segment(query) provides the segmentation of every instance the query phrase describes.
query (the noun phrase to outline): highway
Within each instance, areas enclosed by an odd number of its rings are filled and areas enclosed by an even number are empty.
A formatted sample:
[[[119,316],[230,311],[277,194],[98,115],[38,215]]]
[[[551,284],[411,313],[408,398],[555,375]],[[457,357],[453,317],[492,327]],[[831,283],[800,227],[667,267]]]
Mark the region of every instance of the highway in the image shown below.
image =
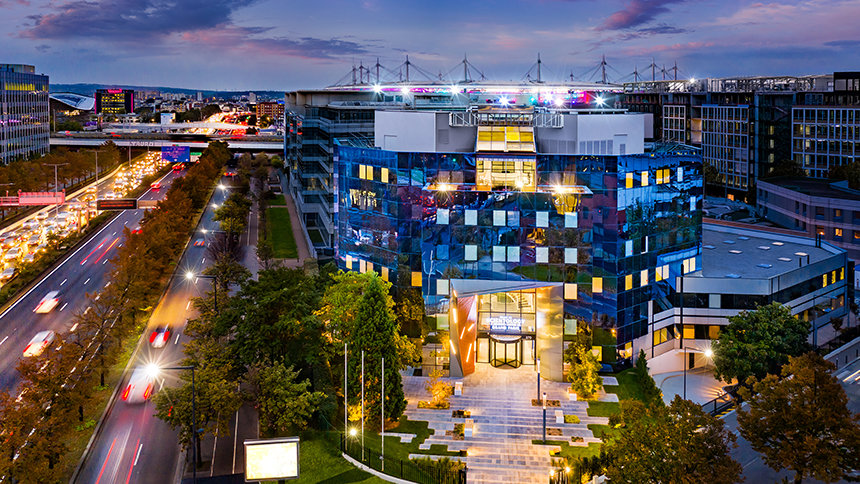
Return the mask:
[[[91,484],[122,483],[158,483],[177,482],[181,477],[182,465],[176,433],[154,416],[155,409],[151,399],[141,403],[126,403],[118,395],[113,405],[109,406],[100,431],[75,482]],[[182,333],[186,322],[197,315],[191,303],[191,299],[202,295],[211,288],[211,279],[185,279],[185,273],[190,270],[199,273],[208,265],[205,247],[195,247],[192,243],[203,235],[195,235],[191,239],[164,296],[154,310],[147,330],[139,342],[138,350],[129,366],[126,379],[132,368],[154,362],[161,366],[179,365],[183,357],[183,344],[188,338]],[[229,190],[216,190],[195,230],[195,234],[201,234],[204,228],[210,231],[218,228],[217,222],[212,221],[213,204],[220,204],[229,194]],[[151,328],[165,324],[171,327],[169,342],[163,348],[153,348],[148,341]],[[242,447],[241,439],[234,442],[234,435],[231,427],[230,449],[221,450],[224,443],[219,444],[218,450],[224,458],[234,458],[236,447]],[[167,371],[157,386],[178,384],[179,380],[178,372]],[[243,421],[243,427],[253,427],[253,423]],[[126,380],[120,382],[119,390],[125,388]],[[241,460],[238,465],[241,472]]]
[[[61,263],[38,281],[32,288],[19,298],[0,315],[0,390],[13,390],[17,384],[19,377],[16,367],[28,342],[38,331],[51,330],[59,333],[71,329],[73,316],[78,311],[84,311],[88,302],[87,293],[96,293],[105,287],[107,275],[110,269],[108,262],[122,243],[123,228],[127,226],[132,229],[137,227],[143,215],[143,210],[123,212],[68,255],[64,256]],[[52,291],[59,291],[59,302],[52,312],[44,314],[35,314],[35,308],[45,295]],[[150,189],[141,196],[141,200],[157,200],[163,196],[176,174],[172,172],[160,179],[163,186],[160,190]],[[99,185],[99,191],[110,191],[112,180],[108,178]]]

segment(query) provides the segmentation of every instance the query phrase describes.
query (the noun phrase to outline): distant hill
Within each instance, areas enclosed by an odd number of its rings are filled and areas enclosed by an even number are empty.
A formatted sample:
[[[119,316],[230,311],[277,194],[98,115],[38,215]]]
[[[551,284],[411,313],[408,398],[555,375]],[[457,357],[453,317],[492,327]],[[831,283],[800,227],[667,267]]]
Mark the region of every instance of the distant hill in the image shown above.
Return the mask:
[[[50,84],[50,92],[69,92],[92,97],[97,89],[114,88],[130,89],[140,91],[159,91],[163,93],[167,93],[184,94],[190,97],[195,97],[198,90],[194,89],[176,88],[171,87],[153,86],[112,85],[81,83],[74,84]],[[250,92],[254,92],[258,98],[267,99],[283,99],[284,95],[284,91],[223,91],[199,90],[205,98],[206,97],[216,97],[224,99],[239,98],[243,96],[247,96]]]

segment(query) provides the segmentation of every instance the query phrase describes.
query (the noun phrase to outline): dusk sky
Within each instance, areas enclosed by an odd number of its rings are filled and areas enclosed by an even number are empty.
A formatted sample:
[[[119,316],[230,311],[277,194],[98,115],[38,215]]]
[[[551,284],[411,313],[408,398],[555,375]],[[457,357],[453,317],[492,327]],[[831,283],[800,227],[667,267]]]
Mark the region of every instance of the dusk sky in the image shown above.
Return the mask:
[[[375,64],[377,56],[383,66],[395,70],[407,54],[417,66],[435,75],[452,71],[450,78],[459,79],[463,70],[454,68],[464,55],[490,79],[520,80],[541,52],[546,80],[559,80],[572,74],[581,80],[597,80],[583,75],[597,65],[603,53],[608,58],[610,81],[629,80],[635,65],[644,74],[653,57],[658,65],[678,63],[680,77],[715,77],[735,75],[811,74],[860,69],[860,0],[815,0],[760,2],[737,0],[709,1],[685,0],[499,0],[495,1],[327,0],[305,1],[263,0],[130,0],[84,1],[0,0],[0,63],[32,63],[54,83],[88,82],[227,90],[287,90],[331,85],[346,74],[354,63]]]

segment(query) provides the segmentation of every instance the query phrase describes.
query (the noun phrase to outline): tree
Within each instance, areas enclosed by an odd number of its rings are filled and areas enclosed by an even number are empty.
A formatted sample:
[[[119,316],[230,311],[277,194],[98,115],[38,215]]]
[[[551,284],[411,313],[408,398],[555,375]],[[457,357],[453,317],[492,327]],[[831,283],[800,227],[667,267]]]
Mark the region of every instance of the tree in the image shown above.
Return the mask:
[[[792,315],[788,308],[778,303],[773,303],[751,311],[744,311],[734,316],[729,317],[729,324],[722,329],[717,340],[713,342],[715,377],[727,382],[734,379],[744,383],[750,375],[762,380],[766,374],[776,374],[789,357],[803,354],[808,348],[807,337],[810,330],[810,324]]]
[[[782,176],[789,177],[806,177],[807,175],[800,164],[791,159],[783,159],[783,160],[774,164],[766,177],[778,177]]]
[[[258,403],[260,424],[263,431],[272,436],[292,430],[300,430],[305,429],[312,415],[327,396],[321,392],[309,392],[310,381],[306,380],[298,382],[298,372],[282,363],[266,364],[257,363],[248,373],[246,380],[253,389],[254,400]]]
[[[750,442],[753,449],[762,454],[764,462],[775,470],[788,468],[794,471],[796,484],[812,478],[826,482],[835,482],[845,478],[850,469],[860,469],[860,416],[852,414],[847,407],[847,397],[840,383],[831,373],[836,367],[815,352],[791,358],[782,369],[782,380],[772,373],[760,380],[751,377],[752,393],[746,387],[740,390],[742,397],[749,402],[749,409],[737,408],[740,434]]]
[[[222,112],[220,106],[217,104],[208,104],[202,108],[201,113],[204,120],[215,114]]]
[[[271,243],[268,239],[262,239],[258,241],[256,249],[256,254],[264,270],[272,269],[273,258],[274,260],[274,254],[273,247]]]
[[[430,372],[429,379],[425,384],[425,388],[432,398],[430,402],[433,408],[449,408],[449,398],[452,392],[452,386],[448,383],[442,380],[443,373],[440,369],[435,369]]]
[[[835,181],[847,180],[850,188],[855,189],[860,189],[860,163],[855,161],[844,165],[835,166],[831,168],[828,174],[828,178]]]
[[[395,292],[394,305],[395,316],[403,334],[412,338],[422,338],[426,333],[426,327],[424,322],[425,312],[425,303],[420,288],[414,287],[401,287]]]
[[[399,329],[391,309],[392,303],[385,287],[375,272],[370,272],[371,277],[365,291],[362,295],[355,313],[355,319],[361,322],[354,329],[350,343],[353,357],[349,359],[349,374],[350,388],[361,389],[361,358],[356,356],[363,350],[365,367],[364,375],[365,419],[373,423],[378,423],[382,406],[381,391],[382,359],[385,358],[385,415],[388,419],[397,421],[407,407],[399,371],[409,362],[404,361],[400,348],[407,344],[399,333]],[[359,398],[359,391],[353,391],[349,398],[354,402]]]
[[[606,455],[606,475],[612,483],[698,483],[727,484],[741,481],[742,466],[732,459],[729,453],[736,440],[735,436],[726,430],[722,421],[705,413],[697,403],[676,396],[669,406],[655,405],[647,407],[639,401],[623,400],[620,421],[621,429],[604,444]]]
[[[361,297],[368,287],[370,280],[375,277],[375,273],[365,273],[339,271],[331,276],[332,283],[326,290],[321,302],[321,306],[315,313],[323,322],[332,339],[338,341],[350,341],[356,325],[356,314]],[[389,282],[381,282],[386,291],[391,287]]]
[[[235,236],[244,232],[251,205],[251,201],[246,197],[240,193],[232,193],[228,199],[218,208],[214,211],[213,220],[220,222],[221,229]]]
[[[597,358],[589,348],[584,348],[578,345],[576,356],[579,363],[572,363],[568,375],[568,379],[571,384],[571,390],[583,399],[591,399],[600,389],[602,385],[602,378],[597,374],[601,366]]]
[[[658,404],[663,405],[663,398],[661,390],[656,385],[656,383],[649,373],[646,356],[644,350],[640,349],[634,369],[639,381],[643,396],[643,400],[646,405]]]

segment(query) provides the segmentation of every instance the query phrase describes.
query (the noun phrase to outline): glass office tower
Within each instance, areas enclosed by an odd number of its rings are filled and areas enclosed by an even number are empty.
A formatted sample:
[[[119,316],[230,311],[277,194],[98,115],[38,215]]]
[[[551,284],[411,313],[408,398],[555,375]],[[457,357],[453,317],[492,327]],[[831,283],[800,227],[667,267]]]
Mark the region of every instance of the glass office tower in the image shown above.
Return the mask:
[[[36,74],[34,66],[14,64],[0,64],[0,162],[7,164],[18,159],[25,159],[35,154],[43,155],[49,151],[49,76]]]
[[[436,318],[437,328],[451,330],[451,375],[469,374],[477,363],[510,366],[534,364],[540,355],[542,372],[546,378],[562,380],[564,342],[580,332],[589,334],[604,363],[631,356],[633,339],[648,333],[649,300],[668,308],[677,276],[697,270],[701,264],[701,219],[702,179],[700,155],[692,152],[678,151],[620,155],[569,155],[507,152],[439,153],[402,152],[340,146],[337,150],[337,261],[344,270],[375,271],[394,284],[421,287],[429,314]]]

